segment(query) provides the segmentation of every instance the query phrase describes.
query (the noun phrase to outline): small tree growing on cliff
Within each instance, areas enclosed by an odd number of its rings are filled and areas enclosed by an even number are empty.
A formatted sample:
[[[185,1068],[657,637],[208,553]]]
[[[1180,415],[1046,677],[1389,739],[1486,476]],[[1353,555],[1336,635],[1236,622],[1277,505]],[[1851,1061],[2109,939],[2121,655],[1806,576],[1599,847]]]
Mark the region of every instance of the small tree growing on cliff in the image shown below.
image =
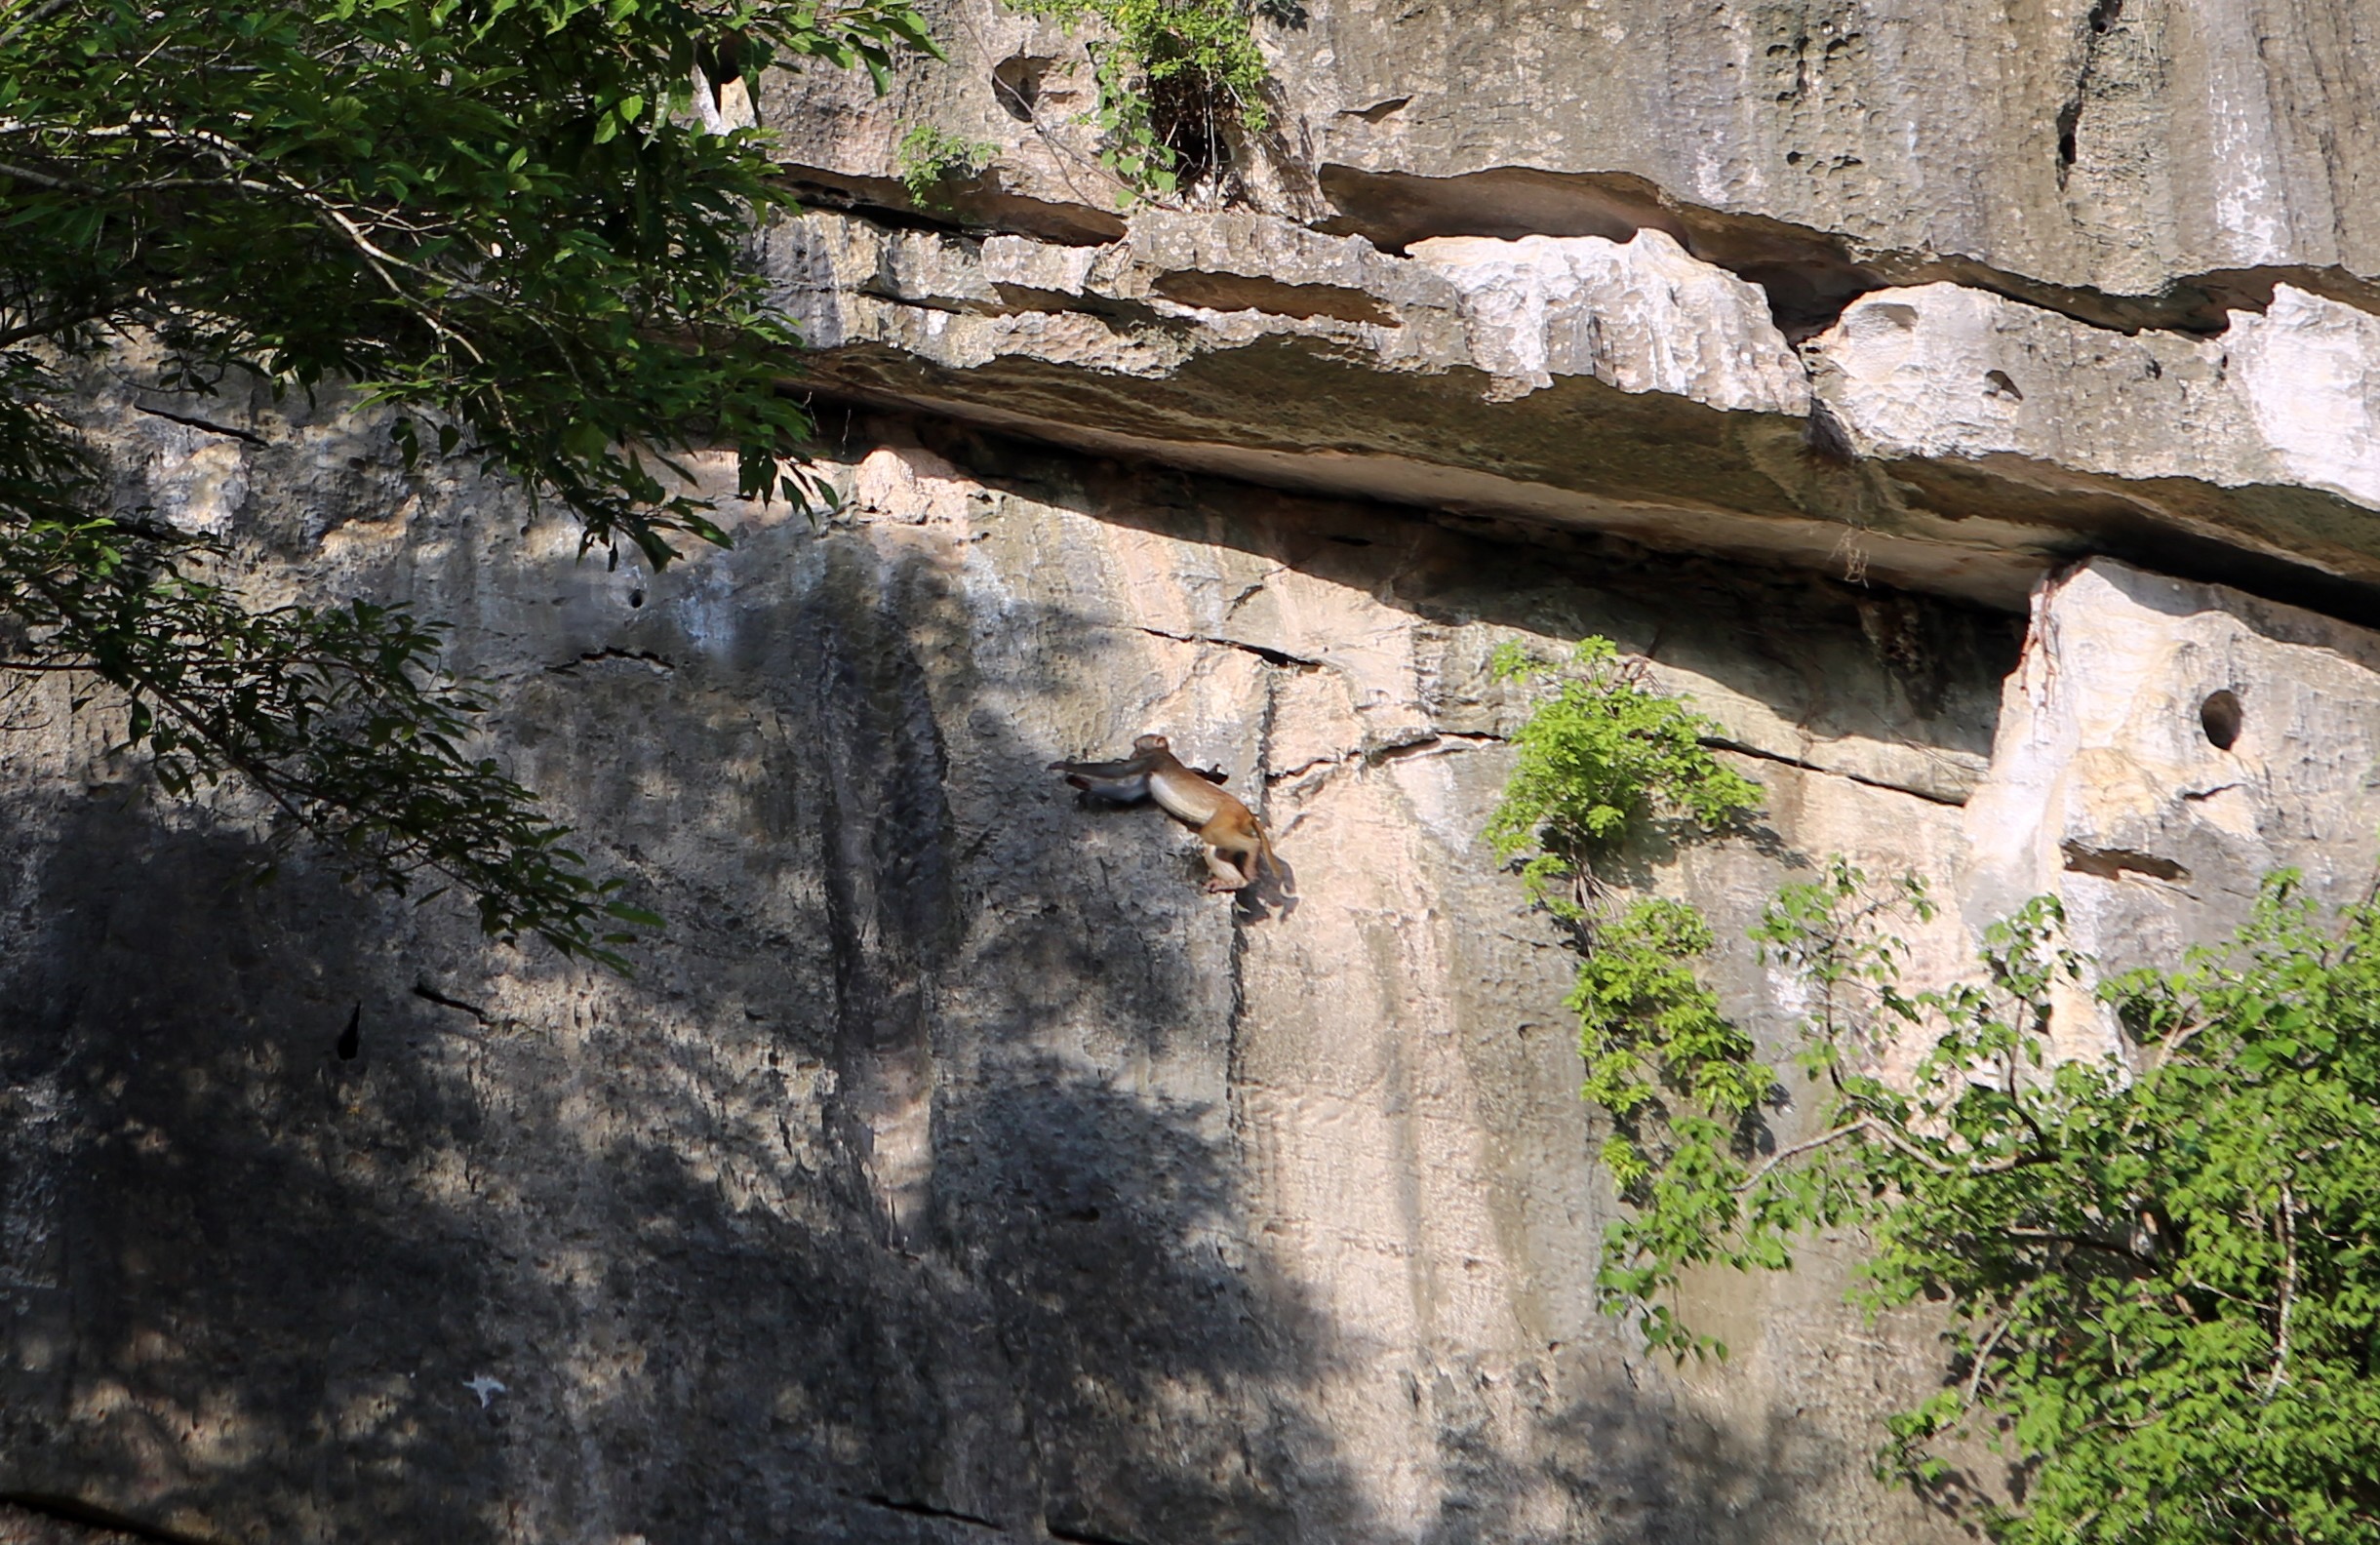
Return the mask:
[[[2326,928],[2286,874],[2268,882],[2252,922],[2232,947],[2111,980],[2100,991],[2126,1031],[2124,1059],[2057,1061],[2046,1043],[2052,988],[2085,967],[2057,944],[2058,908],[2044,897],[1988,934],[1982,979],[1935,993],[1904,994],[1892,917],[1925,904],[1911,883],[1876,890],[1840,860],[1822,881],[1782,891],[1756,936],[1808,990],[1801,1060],[1820,1096],[1805,1137],[1778,1148],[1701,1149],[1653,1163],[1636,1215],[1612,1227],[1600,1279],[1607,1303],[1682,1353],[1706,1346],[1656,1303],[1691,1265],[1782,1269],[1808,1229],[1857,1225],[1873,1242],[1855,1297],[1875,1310],[1933,1300],[1949,1310],[1947,1383],[1936,1397],[1891,1420],[1885,1466],[1971,1513],[2010,1545],[2294,1545],[2380,1538],[2380,906],[2360,905]],[[2014,1492],[1997,1499],[1967,1486],[1946,1454],[1959,1439],[1979,1436],[2013,1460]],[[1924,1048],[1906,1084],[1866,1071],[1887,1040]]]
[[[750,221],[786,204],[756,134],[704,135],[688,114],[696,63],[728,75],[799,55],[883,71],[896,45],[929,46],[907,0],[788,4],[688,0],[0,0],[0,673],[63,673],[92,685],[76,700],[122,713],[124,748],[145,754],[166,790],[241,777],[365,877],[399,892],[426,882],[464,888],[493,935],[539,934],[564,952],[615,962],[619,926],[654,923],[591,878],[528,792],[465,745],[488,702],[439,670],[440,628],[393,606],[248,606],[222,548],[113,504],[75,416],[72,366],[137,336],[161,352],[165,384],[201,391],[242,376],[293,391],[341,379],[386,410],[405,455],[463,452],[577,518],[586,547],[632,548],[657,569],[686,537],[724,543],[703,503],[664,484],[674,451],[733,445],[744,496],[804,495],[783,466],[808,425],[775,385],[798,339],[764,309],[742,255]]]
[[[1578,1017],[1586,1097],[1604,1109],[1610,1125],[1600,1151],[1624,1198],[1651,1208],[1678,1177],[1704,1174],[1741,1146],[1775,1080],[1692,970],[1715,942],[1708,923],[1689,902],[1646,896],[1613,909],[1603,904],[1593,861],[1658,820],[1689,836],[1717,833],[1761,805],[1760,786],[1722,764],[1705,743],[1721,727],[1652,683],[1643,661],[1623,659],[1610,640],[1591,635],[1578,644],[1554,694],[1540,701],[1514,736],[1517,764],[1486,833],[1499,858],[1518,862],[1530,893],[1574,929],[1583,955],[1567,1006]],[[1529,680],[1548,670],[1510,644],[1490,663],[1499,680]],[[1646,1319],[1657,1341],[1669,1338],[1666,1311],[1654,1306]]]

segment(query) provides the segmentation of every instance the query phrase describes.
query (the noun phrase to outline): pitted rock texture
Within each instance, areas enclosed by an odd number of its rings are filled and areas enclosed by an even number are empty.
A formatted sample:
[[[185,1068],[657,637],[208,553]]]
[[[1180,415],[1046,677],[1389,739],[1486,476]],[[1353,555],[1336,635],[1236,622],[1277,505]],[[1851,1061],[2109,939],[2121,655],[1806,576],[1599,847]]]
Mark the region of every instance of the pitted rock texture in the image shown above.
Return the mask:
[[[2362,706],[2380,699],[2380,637],[2321,616],[2102,562],[2061,575],[2037,594],[2026,651],[2004,697],[1992,771],[1964,810],[1969,850],[1962,905],[1977,930],[2038,893],[2060,897],[2071,942],[2107,971],[2176,963],[2189,944],[2226,935],[2245,922],[2264,877],[2281,867],[2296,871],[2307,893],[2328,908],[2365,899],[2380,869],[2380,738]],[[2060,1010],[2074,1050],[2093,1054],[2115,1050],[2114,1029],[2078,995]]]
[[[1765,266],[1805,305],[1870,284],[1959,277],[1940,263],[2139,321],[2187,314],[2255,282],[2258,270],[2296,269],[2367,285],[2380,277],[2380,211],[2362,195],[2380,171],[2380,86],[2364,65],[2380,53],[2380,25],[2360,0],[2051,0],[2012,8],[1993,0],[1808,0],[1783,5],[1681,7],[1659,0],[1385,7],[1366,0],[1307,0],[1259,10],[1256,35],[1275,76],[1274,125],[1244,156],[1238,195],[1270,212],[1368,234],[1392,247],[1431,235],[1626,235],[1648,224],[1708,246],[1718,260]],[[918,64],[884,100],[846,76],[777,79],[762,94],[761,122],[784,137],[785,160],[846,195],[896,200],[895,146],[903,125],[928,120],[1002,152],[977,184],[947,191],[960,210],[1024,229],[1033,210],[1078,209],[1082,227],[1116,210],[1117,181],[1098,163],[1086,40],[985,0],[948,0],[928,8],[950,59]]]
[[[917,63],[885,99],[831,74],[772,77],[761,97],[790,180],[846,213],[811,216],[766,238],[782,303],[825,348],[808,382],[829,397],[953,416],[1072,446],[1298,489],[1607,532],[1645,544],[1877,578],[2017,610],[2036,578],[2095,553],[2372,618],[2380,613],[2380,476],[2368,452],[2380,360],[2380,204],[2353,193],[2380,174],[2376,74],[2346,63],[2380,52],[2359,4],[1918,4],[1677,8],[1654,0],[1384,11],[1349,0],[1260,10],[1257,31],[1275,74],[1274,127],[1240,145],[1235,169],[1167,206],[1120,207],[1092,124],[1088,40],[979,0],[937,9],[951,59]],[[923,121],[997,148],[985,169],[918,202],[896,180],[901,128]]]

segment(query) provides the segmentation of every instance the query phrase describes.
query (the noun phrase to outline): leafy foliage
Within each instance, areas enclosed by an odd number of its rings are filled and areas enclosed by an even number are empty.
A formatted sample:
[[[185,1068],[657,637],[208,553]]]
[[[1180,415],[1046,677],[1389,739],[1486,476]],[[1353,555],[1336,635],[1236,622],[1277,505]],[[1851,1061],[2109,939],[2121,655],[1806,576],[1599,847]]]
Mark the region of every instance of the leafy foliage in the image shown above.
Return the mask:
[[[1000,150],[998,144],[987,141],[969,141],[935,125],[916,125],[904,133],[897,146],[896,163],[903,184],[916,204],[928,206],[941,202],[940,191],[946,181],[977,176]]]
[[[1605,1109],[1612,1124],[1601,1151],[1622,1195],[1664,1219],[1688,1207],[1690,1189],[1743,1148],[1775,1081],[1692,970],[1715,942],[1708,922],[1689,903],[1647,897],[1598,915],[1591,858],[1657,814],[1697,832],[1717,831],[1760,805],[1760,787],[1721,764],[1701,742],[1720,728],[1678,697],[1653,689],[1642,662],[1622,662],[1611,640],[1591,635],[1575,646],[1570,671],[1515,734],[1516,766],[1487,833],[1500,860],[1520,859],[1530,894],[1578,929],[1583,957],[1567,1007],[1578,1015],[1586,1097]],[[1490,661],[1497,680],[1527,680],[1549,669],[1509,643]],[[1656,1340],[1666,1339],[1666,1310],[1653,1307],[1646,1320]]]
[[[1583,920],[1593,889],[1592,854],[1636,821],[1671,812],[1695,828],[1716,829],[1760,807],[1760,786],[1724,766],[1701,742],[1721,728],[1678,697],[1651,689],[1643,661],[1622,661],[1610,639],[1590,635],[1575,647],[1571,672],[1514,736],[1519,762],[1486,832],[1499,860],[1524,859],[1523,874],[1531,893],[1567,921]],[[1540,677],[1549,669],[1510,642],[1498,649],[1490,667],[1498,680]]]
[[[1263,133],[1271,119],[1265,103],[1268,74],[1252,32],[1252,12],[1248,0],[1010,0],[1015,10],[1068,26],[1095,22],[1106,35],[1091,45],[1099,98],[1095,120],[1105,139],[1100,159],[1128,187],[1123,199],[1170,197],[1184,183],[1228,167],[1233,126],[1251,135]]]
[[[1981,979],[1938,992],[1904,994],[1891,918],[1924,902],[1909,883],[1880,891],[1840,861],[1822,882],[1783,891],[1759,931],[1765,948],[1811,988],[1802,1061],[1823,1095],[1811,1135],[1766,1155],[1708,1154],[1655,1168],[1637,1217],[1615,1228],[1602,1285],[1675,1348],[1701,1345],[1648,1301],[1689,1264],[1782,1268],[1804,1230],[1858,1223],[1875,1243],[1858,1296],[1874,1308],[1941,1299],[1950,1309],[1951,1377],[1937,1397],[1893,1421],[1892,1462],[1918,1482],[1957,1488],[1943,1446],[1975,1430],[2022,1462],[2023,1486],[2012,1506],[1964,1495],[1998,1538],[2017,1544],[2149,1545],[2370,1540],[2380,1525],[2380,908],[2356,906],[2326,928],[2287,874],[2268,881],[2251,923],[2230,948],[2120,977],[2097,990],[2125,1030],[2123,1059],[2059,1060],[2049,1045],[2053,998],[2071,1002],[2085,966],[2058,944],[2056,904],[2039,899],[1988,935]],[[1924,1050],[1905,1083],[1868,1073],[1881,1043],[1914,1041]]]
[[[1775,1089],[1774,1074],[1755,1058],[1751,1040],[1722,1014],[1715,995],[1695,976],[1692,963],[1708,954],[1714,940],[1708,924],[1692,906],[1672,899],[1640,899],[1596,929],[1567,1006],[1579,1015],[1581,1050],[1587,1069],[1582,1094],[1607,1112],[1612,1127],[1600,1151],[1623,1199],[1641,1208],[1639,1226],[1676,1232],[1699,1224],[1713,1177],[1732,1171],[1752,1139],[1759,1110]],[[1668,1345],[1684,1331],[1649,1295],[1661,1283],[1607,1274],[1598,1284],[1606,1298],[1646,1305],[1641,1321],[1653,1344]]]
[[[815,491],[785,464],[808,424],[775,385],[797,337],[766,309],[743,256],[751,218],[787,204],[755,134],[704,135],[689,115],[697,60],[752,72],[777,57],[806,56],[884,71],[895,46],[928,46],[906,0],[852,0],[840,6],[590,0],[0,0],[0,536],[1,670],[71,672],[106,685],[168,789],[235,774],[259,786],[297,826],[329,838],[362,876],[402,891],[428,871],[472,891],[492,932],[540,934],[566,952],[613,959],[607,928],[649,920],[589,880],[529,793],[463,746],[486,702],[439,672],[436,630],[397,607],[247,610],[220,571],[229,554],[109,502],[71,415],[59,365],[136,336],[163,350],[165,384],[201,393],[237,375],[302,391],[340,378],[390,410],[405,454],[468,454],[575,516],[586,543],[666,565],[683,537],[725,542],[704,502],[672,478],[681,450],[733,445],[744,496],[804,498]]]

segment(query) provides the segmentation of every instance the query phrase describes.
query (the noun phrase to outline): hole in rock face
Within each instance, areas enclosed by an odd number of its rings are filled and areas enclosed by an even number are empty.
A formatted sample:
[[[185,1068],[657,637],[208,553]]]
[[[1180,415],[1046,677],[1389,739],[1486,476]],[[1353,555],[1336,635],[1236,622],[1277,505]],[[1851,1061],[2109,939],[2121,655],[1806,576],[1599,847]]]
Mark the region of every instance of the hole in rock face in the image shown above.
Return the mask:
[[[992,71],[993,95],[1008,116],[1021,122],[1032,122],[1035,105],[1041,97],[1044,77],[1056,60],[1048,57],[1017,55],[1001,60]]]
[[[1213,183],[1233,167],[1234,155],[1220,88],[1200,70],[1190,69],[1148,83],[1150,126],[1157,140],[1172,153],[1177,186],[1186,191]]]
[[[2216,747],[2228,751],[2232,749],[2241,734],[2243,723],[2243,710],[2240,697],[2231,690],[2220,690],[2207,696],[2201,707],[2201,724],[2208,741]]]

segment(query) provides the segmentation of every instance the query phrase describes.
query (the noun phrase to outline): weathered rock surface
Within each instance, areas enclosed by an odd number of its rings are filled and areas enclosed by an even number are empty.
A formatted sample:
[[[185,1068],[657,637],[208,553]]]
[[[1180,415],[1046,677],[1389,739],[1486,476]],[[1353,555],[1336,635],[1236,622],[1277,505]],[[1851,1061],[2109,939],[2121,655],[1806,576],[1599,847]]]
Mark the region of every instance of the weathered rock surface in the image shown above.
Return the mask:
[[[238,809],[178,816],[111,774],[98,733],[10,738],[9,915],[27,920],[6,980],[0,1493],[69,1497],[207,1540],[428,1532],[458,1540],[1072,1537],[1146,1542],[1369,1537],[1916,1537],[1923,1519],[1866,1479],[1864,1411],[1928,1366],[1861,1330],[1822,1273],[1703,1294],[1737,1360],[1685,1379],[1643,1356],[1589,1302],[1602,1193],[1560,1003],[1571,957],[1477,842],[1522,701],[1485,673],[1495,644],[1609,631],[1725,721],[1772,803],[1761,842],[1642,852],[1634,882],[1686,890],[1738,931],[1776,879],[1814,854],[1952,866],[2010,637],[1997,617],[1785,576],[1766,581],[1587,546],[1568,556],[1480,541],[1406,516],[1066,463],[987,441],[863,449],[838,467],[848,511],[817,532],[781,512],[740,511],[737,546],[657,575],[605,573],[470,479],[403,479],[368,442],[250,405],[269,451],[140,416],[139,488],[215,490],[177,505],[330,586],[363,585],[463,620],[466,662],[504,688],[507,753],[675,923],[632,983],[481,945],[449,908],[377,904],[296,864],[263,891],[239,883],[259,851]],[[1182,835],[1151,812],[1091,809],[1042,770],[1149,728],[1220,766],[1272,821],[1294,883],[1243,913],[1197,891]],[[1773,1029],[1781,991],[1739,955],[1718,964],[1732,1006]],[[362,508],[254,492],[319,487],[331,472],[375,491]],[[369,522],[393,491],[412,516]]]
[[[2124,965],[2220,935],[2278,863],[2343,900],[2373,872],[2380,472],[2373,22],[2358,0],[2020,3],[1386,7],[1316,0],[1260,23],[1280,93],[1274,133],[1185,209],[1119,211],[1087,131],[1083,40],[976,0],[937,8],[951,51],[880,100],[842,76],[758,82],[791,179],[829,205],[757,234],[778,304],[809,329],[836,516],[734,507],[736,544],[656,575],[576,562],[573,537],[453,465],[404,471],[372,422],[290,398],[175,402],[129,368],[95,378],[88,409],[118,462],[120,502],[232,540],[273,595],[380,595],[456,621],[459,662],[496,685],[502,756],[674,925],[629,981],[486,945],[448,902],[397,906],[270,848],[241,802],[157,803],[55,682],[16,694],[0,748],[0,1538],[75,1539],[84,1517],[197,1540],[1070,1542],[1860,1542],[1957,1537],[1868,1470],[1877,1413],[1929,1390],[1941,1367],[1921,1322],[1864,1326],[1837,1298],[1855,1240],[1816,1240],[1792,1277],[1696,1282],[1686,1305],[1736,1356],[1679,1370],[1595,1313],[1589,1279],[1609,1217],[1564,998],[1574,957],[1479,844],[1527,699],[1486,669],[1494,647],[1607,633],[1713,717],[1768,806],[1748,839],[1637,846],[1609,878],[1700,902],[1728,945],[1708,967],[1728,1010],[1774,1046],[1799,995],[1735,944],[1776,884],[1832,855],[1926,877],[1961,905],[1912,941],[1924,979],[1960,971],[1981,927],[2038,891],[2062,895],[2080,943]],[[1199,894],[1185,836],[1154,812],[1079,803],[1044,768],[1162,730],[1268,816],[1290,875],[1240,906]],[[999,153],[922,209],[896,178],[900,130],[929,120]]]
[[[1085,41],[980,0],[953,0],[944,24],[959,49],[880,102],[841,79],[780,79],[762,95],[793,177],[861,218],[813,218],[771,237],[788,306],[833,350],[812,378],[824,391],[1294,488],[1604,530],[1655,545],[1831,568],[2014,607],[2045,569],[2096,551],[2220,580],[2241,552],[2265,591],[2380,616],[2380,472],[2368,463],[2380,336],[2380,204],[2344,192],[2380,174],[2373,73],[2341,62],[2380,51],[2352,0],[2281,9],[2237,0],[2169,7],[1807,6],[1676,14],[1655,0],[1385,13],[1347,0],[1259,22],[1280,92],[1275,124],[1208,193],[1245,208],[1115,214],[1114,182],[1096,163]],[[894,178],[899,125],[930,119],[998,153],[921,212]]]
[[[1953,277],[1946,264],[2138,319],[2190,313],[2275,267],[2331,272],[2347,282],[2380,279],[2380,209],[2360,193],[2380,176],[2380,86],[2366,65],[2380,51],[2376,22],[2360,0],[2187,0],[2176,4],[1890,0],[1680,8],[1663,0],[1605,0],[1583,7],[1527,0],[1394,8],[1357,0],[1312,0],[1268,11],[1257,26],[1279,88],[1274,125],[1247,178],[1249,195],[1279,214],[1335,222],[1397,246],[1428,235],[1625,235],[1650,223],[1769,271],[1806,303],[1873,282]],[[785,136],[789,162],[889,193],[900,127],[926,119],[1002,148],[987,181],[1006,197],[1112,213],[1116,189],[1080,116],[1093,100],[1082,41],[987,0],[952,0],[933,9],[952,60],[922,67],[881,103],[858,82],[780,84],[764,95],[762,121]]]
[[[2225,936],[2245,921],[2266,874],[2296,869],[2308,893],[2329,908],[2365,899],[2380,864],[2380,735],[2361,706],[2380,699],[2380,635],[2230,591],[2095,563],[2062,576],[2037,594],[2025,656],[2007,685],[1991,771],[1964,810],[1969,850],[1962,901],[1975,930],[2041,893],[2061,898],[2072,943],[2112,971],[2177,961],[2188,944]],[[2113,1028],[2079,1004],[2067,1015],[2078,1050],[2113,1050]]]

